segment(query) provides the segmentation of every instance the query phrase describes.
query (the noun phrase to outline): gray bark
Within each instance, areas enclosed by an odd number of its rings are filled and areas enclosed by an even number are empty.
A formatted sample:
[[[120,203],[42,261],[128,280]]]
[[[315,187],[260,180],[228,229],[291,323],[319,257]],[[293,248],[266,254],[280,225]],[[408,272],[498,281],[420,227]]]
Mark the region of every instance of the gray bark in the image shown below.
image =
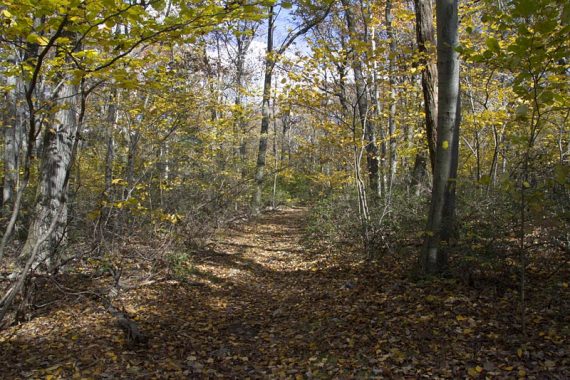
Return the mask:
[[[389,94],[388,126],[389,144],[389,168],[388,189],[391,189],[395,176],[397,168],[397,152],[396,129],[395,119],[396,117],[396,96],[397,92],[396,87],[396,80],[394,67],[394,63],[396,56],[396,45],[395,34],[393,30],[392,23],[393,18],[392,11],[392,0],[386,0],[385,17],[387,37],[389,41],[388,58]]]
[[[20,76],[7,78],[7,86],[14,87],[6,92],[5,100],[6,108],[3,116],[4,142],[4,170],[2,202],[3,207],[9,206],[12,202],[17,188],[19,175],[20,163],[20,155],[25,139],[26,108],[24,103],[25,101],[25,90],[23,81]]]
[[[275,60],[273,53],[274,10],[273,6],[269,7],[268,30],[266,53],[263,94],[261,111],[262,113],[261,127],[255,177],[256,187],[253,202],[254,211],[258,212],[262,204],[262,194],[267,148],[268,135],[270,119],[270,104],[272,77]]]
[[[455,49],[458,44],[458,0],[437,0],[436,7],[437,24],[438,90],[438,140],[431,202],[422,257],[422,264],[425,274],[432,274],[442,271],[448,263],[445,250],[440,249],[440,242],[446,187],[447,189],[452,163],[452,151],[454,144],[454,130],[457,126],[459,87],[459,63],[458,54]]]
[[[236,88],[235,100],[234,102],[237,114],[235,122],[236,126],[235,128],[238,135],[239,147],[238,153],[239,153],[241,168],[241,177],[244,178],[247,176],[247,167],[246,163],[247,157],[247,123],[244,114],[243,94],[244,90],[245,65],[247,52],[253,39],[255,28],[244,22],[241,31],[243,33],[236,36],[236,56],[235,60],[236,66],[236,78],[235,82]],[[247,33],[251,31],[251,35]]]
[[[361,57],[357,54],[353,52],[352,57],[352,69],[353,69],[360,123],[365,135],[367,167],[370,184],[371,192],[376,198],[380,195],[378,149],[376,143],[375,129],[369,114],[369,103],[368,99],[366,78],[364,72]],[[348,30],[352,38],[359,38],[359,33],[357,33],[355,21],[350,1],[348,0],[342,0]]]
[[[109,98],[109,102],[107,111],[106,140],[105,170],[105,197],[108,201],[111,192],[113,176],[113,164],[115,155],[114,146],[114,129],[116,128],[117,120],[117,113],[118,91],[117,89],[112,89]]]
[[[378,72],[377,61],[378,61],[376,45],[376,40],[377,36],[375,28],[372,28],[372,50],[373,56],[372,81],[371,100],[373,107],[374,120],[375,120],[379,128],[378,129],[380,140],[378,164],[379,193],[382,197],[385,193],[385,160],[386,152],[385,133],[384,129],[379,122],[381,118],[381,112],[380,93],[378,83]]]
[[[427,159],[425,154],[422,152],[416,153],[416,155],[412,172],[410,185],[416,196],[420,195],[421,189],[421,185],[427,175],[426,170],[426,163]]]
[[[5,100],[6,106],[4,110],[3,119],[4,145],[4,169],[2,206],[8,205],[12,199],[16,186],[17,179],[18,161],[17,125],[16,110],[17,109],[16,102],[16,89],[6,91]],[[14,78],[8,78],[7,85],[14,85]]]
[[[46,235],[54,218],[58,218],[57,224],[54,230],[39,247],[35,260],[34,268],[41,264],[50,270],[57,266],[60,258],[55,254],[57,246],[63,241],[67,222],[67,210],[65,189],[65,184],[72,158],[72,149],[75,141],[78,124],[76,118],[79,86],[68,81],[62,85],[57,97],[59,108],[54,117],[53,125],[44,131],[43,148],[41,152],[40,177],[37,192],[36,204],[27,239],[21,254],[21,259],[25,261],[29,258],[34,247],[41,237]]]
[[[416,29],[418,49],[421,55],[420,64],[425,67],[422,71],[422,86],[424,101],[424,110],[425,114],[427,142],[431,168],[433,173],[435,165],[436,146],[437,136],[437,119],[438,121],[437,106],[438,93],[437,86],[437,67],[434,60],[436,43],[433,22],[433,17],[432,4],[431,0],[415,0],[416,25]]]
[[[459,157],[459,139],[461,116],[461,103],[460,94],[458,94],[457,100],[456,117],[453,131],[453,135],[451,151],[451,160],[449,177],[445,191],[445,198],[442,219],[441,237],[442,241],[449,243],[451,239],[455,239],[459,237],[459,232],[456,221],[456,188]]]

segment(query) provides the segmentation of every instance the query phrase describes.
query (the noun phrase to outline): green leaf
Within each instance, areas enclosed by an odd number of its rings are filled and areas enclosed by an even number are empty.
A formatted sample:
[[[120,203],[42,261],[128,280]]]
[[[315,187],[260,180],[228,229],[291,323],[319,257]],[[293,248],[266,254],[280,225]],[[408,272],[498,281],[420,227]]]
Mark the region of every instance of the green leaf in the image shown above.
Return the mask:
[[[535,0],[517,0],[519,1],[515,1],[515,8],[513,14],[516,16],[525,17],[529,17],[533,15],[537,10],[537,8],[539,5],[537,1]]]
[[[490,50],[494,52],[499,52],[500,50],[500,46],[497,40],[493,37],[490,37],[486,39],[486,45],[489,49]]]

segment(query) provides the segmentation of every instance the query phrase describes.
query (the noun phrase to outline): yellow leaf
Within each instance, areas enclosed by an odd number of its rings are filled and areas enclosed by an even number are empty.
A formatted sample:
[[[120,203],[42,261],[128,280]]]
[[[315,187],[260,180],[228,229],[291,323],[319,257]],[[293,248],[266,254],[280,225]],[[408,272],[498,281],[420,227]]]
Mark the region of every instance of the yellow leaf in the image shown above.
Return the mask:
[[[449,141],[445,140],[442,143],[442,148],[446,150],[449,148]]]
[[[56,364],[56,365],[49,367],[45,369],[45,372],[54,372],[58,370],[61,365],[60,364]]]
[[[518,348],[517,351],[517,355],[519,358],[522,357],[523,353],[522,348]]]
[[[526,371],[524,369],[520,369],[518,372],[518,376],[523,378],[526,377]]]
[[[476,367],[473,367],[468,369],[468,375],[472,377],[474,377],[474,378],[479,376],[479,372],[477,371]]]
[[[49,40],[45,37],[41,36],[37,36],[36,40],[40,46],[46,46],[48,44]]]
[[[2,15],[3,15],[7,18],[12,18],[12,14],[7,10],[5,9],[1,11]]]
[[[456,318],[458,321],[462,321],[467,320],[467,317],[466,317],[462,315],[457,315]]]

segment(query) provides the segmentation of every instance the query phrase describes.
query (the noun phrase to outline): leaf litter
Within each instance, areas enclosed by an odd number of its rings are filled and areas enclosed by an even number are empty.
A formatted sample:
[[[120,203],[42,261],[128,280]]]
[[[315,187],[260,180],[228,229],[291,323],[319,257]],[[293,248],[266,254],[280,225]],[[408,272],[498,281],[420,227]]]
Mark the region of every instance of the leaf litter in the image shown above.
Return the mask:
[[[306,208],[290,208],[262,215],[257,220],[222,231],[210,247],[193,255],[190,269],[185,279],[164,278],[126,291],[119,296],[121,305],[149,338],[145,346],[130,345],[103,306],[86,291],[65,296],[66,300],[46,307],[33,319],[0,332],[0,376],[7,379],[162,379],[205,378],[346,379],[350,378],[439,379],[471,378],[476,379],[570,379],[568,293],[562,286],[557,302],[528,302],[528,337],[521,338],[517,321],[517,295],[513,289],[499,295],[474,289],[456,280],[413,281],[408,274],[416,255],[385,257],[372,265],[350,250],[307,248],[303,243]],[[87,289],[94,284],[81,284],[82,277],[65,274],[60,280],[68,289]],[[64,296],[53,289],[52,300]]]

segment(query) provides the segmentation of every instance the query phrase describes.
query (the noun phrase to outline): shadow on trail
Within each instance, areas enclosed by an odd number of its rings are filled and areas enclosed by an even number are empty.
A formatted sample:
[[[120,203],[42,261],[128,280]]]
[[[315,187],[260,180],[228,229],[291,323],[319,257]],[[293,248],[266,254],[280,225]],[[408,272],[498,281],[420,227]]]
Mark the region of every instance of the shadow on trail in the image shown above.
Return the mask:
[[[212,248],[193,254],[194,267],[188,276],[202,286],[186,284],[182,281],[170,281],[131,291],[122,296],[121,303],[149,337],[148,347],[129,347],[112,319],[99,303],[87,297],[68,302],[61,302],[32,321],[39,333],[34,334],[23,325],[21,330],[15,329],[12,338],[1,341],[0,360],[12,366],[0,370],[15,377],[37,377],[49,372],[62,377],[87,376],[118,378],[162,378],[254,376],[259,378],[292,371],[291,365],[308,359],[322,341],[322,329],[331,324],[336,328],[341,327],[343,317],[334,319],[322,317],[332,296],[323,292],[322,285],[332,289],[343,281],[337,273],[329,279],[325,271],[307,268],[305,257],[312,257],[298,244],[302,234],[302,216],[305,210],[290,210],[261,216],[254,224],[247,226],[245,232],[228,231]],[[318,285],[313,279],[320,276],[327,280]],[[82,289],[89,289],[90,285],[86,280]],[[17,364],[9,358],[19,357]]]
[[[510,370],[501,369],[502,363],[523,363],[517,352],[520,342],[513,340],[512,301],[509,297],[491,302],[485,295],[473,294],[456,283],[413,283],[402,274],[413,258],[400,256],[384,260],[381,267],[360,261],[355,253],[336,255],[304,248],[301,244],[306,211],[302,209],[289,209],[263,215],[254,222],[226,232],[218,237],[210,249],[195,254],[189,283],[182,281],[160,282],[125,294],[120,300],[150,339],[147,347],[129,347],[109,316],[89,299],[53,311],[14,331],[12,337],[0,336],[0,359],[5,365],[6,378],[46,377],[39,369],[48,369],[62,378],[122,378],[126,379],[247,378],[259,379],[276,378],[466,378],[469,369],[485,362],[485,371],[509,379]],[[541,347],[544,358],[553,358],[558,349]],[[549,379],[547,367],[536,375]],[[494,314],[493,324],[483,323]],[[496,305],[508,311],[500,314]]]

